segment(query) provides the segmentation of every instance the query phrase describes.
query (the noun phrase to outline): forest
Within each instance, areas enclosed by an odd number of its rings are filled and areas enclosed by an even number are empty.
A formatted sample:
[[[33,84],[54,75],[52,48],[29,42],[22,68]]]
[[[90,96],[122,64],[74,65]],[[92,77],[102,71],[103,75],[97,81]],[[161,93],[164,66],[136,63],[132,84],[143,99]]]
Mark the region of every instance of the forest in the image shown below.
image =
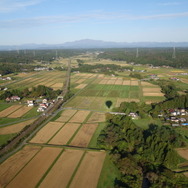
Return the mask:
[[[185,146],[185,142],[183,137],[171,128],[166,126],[160,127],[154,124],[150,124],[148,129],[145,130],[135,125],[133,121],[127,116],[115,115],[107,115],[107,124],[106,128],[102,131],[98,138],[98,144],[99,148],[104,149],[110,150],[110,156],[113,162],[117,167],[121,174],[120,178],[115,180],[114,187],[126,187],[130,188],[145,187],[151,187],[155,188],[160,187],[183,187],[187,186],[187,179],[183,175],[175,173],[170,169],[176,168],[178,163],[182,162],[182,159],[177,154],[174,149],[176,147],[181,147]]]
[[[61,57],[66,58],[81,54],[85,51],[81,50],[21,50],[17,51],[0,51],[0,74],[3,75],[4,75],[17,72],[21,72],[23,71],[28,72],[33,71],[35,67],[40,67],[45,63],[50,63],[57,58]],[[41,65],[35,65],[35,66],[32,64],[36,64],[36,61],[41,62]]]
[[[110,49],[104,50],[104,52],[99,54],[98,57],[99,58],[115,60],[122,61],[127,61],[128,63],[133,62],[137,64],[149,64],[155,66],[169,66],[177,68],[184,68],[188,67],[187,58],[188,60],[188,48],[176,48],[175,57],[173,57],[173,48],[139,48],[137,54],[137,49],[135,48],[128,48],[124,49]]]

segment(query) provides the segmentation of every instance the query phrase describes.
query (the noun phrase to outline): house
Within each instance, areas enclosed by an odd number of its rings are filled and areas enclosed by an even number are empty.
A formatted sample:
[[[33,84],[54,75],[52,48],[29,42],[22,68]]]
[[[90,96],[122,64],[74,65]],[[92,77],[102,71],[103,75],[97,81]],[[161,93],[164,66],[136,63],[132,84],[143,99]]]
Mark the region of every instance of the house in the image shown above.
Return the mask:
[[[43,99],[42,102],[43,103],[45,104],[49,101],[47,99]]]
[[[12,96],[10,99],[13,101],[19,101],[20,99],[20,97],[16,96]]]
[[[34,101],[33,100],[29,100],[27,101],[28,107],[30,107],[34,106]]]
[[[138,117],[139,117],[137,113],[131,112],[130,112],[128,116],[129,116],[133,119],[138,119]]]

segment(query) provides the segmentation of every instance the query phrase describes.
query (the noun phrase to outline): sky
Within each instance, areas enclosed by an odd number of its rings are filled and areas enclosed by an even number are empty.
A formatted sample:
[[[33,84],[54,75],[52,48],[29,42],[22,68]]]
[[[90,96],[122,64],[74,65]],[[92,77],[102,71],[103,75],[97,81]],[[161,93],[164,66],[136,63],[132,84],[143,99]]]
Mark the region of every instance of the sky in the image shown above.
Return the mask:
[[[119,42],[188,42],[188,0],[121,0],[0,0],[0,45],[15,45],[35,43],[36,44],[61,44],[63,43],[77,40],[88,39]]]

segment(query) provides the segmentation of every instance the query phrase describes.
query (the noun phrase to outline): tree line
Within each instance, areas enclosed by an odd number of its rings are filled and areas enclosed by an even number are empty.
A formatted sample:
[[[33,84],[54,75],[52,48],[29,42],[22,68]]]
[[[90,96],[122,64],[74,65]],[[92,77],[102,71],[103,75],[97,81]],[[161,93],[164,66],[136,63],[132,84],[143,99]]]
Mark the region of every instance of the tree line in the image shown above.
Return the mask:
[[[188,57],[188,48],[177,48],[176,51],[176,57],[172,59],[173,49],[171,48],[139,48],[138,53],[138,55],[135,48],[127,48],[125,49],[109,49],[98,55],[98,58],[108,59],[122,61],[133,62],[137,64],[151,64],[155,66],[163,66],[163,65],[177,68],[181,68],[188,67],[187,61]]]
[[[0,99],[2,100],[6,100],[4,99],[9,98],[13,96],[19,96],[21,99],[25,97],[30,98],[36,98],[42,96],[48,99],[52,99],[57,98],[57,96],[61,94],[62,91],[60,90],[53,90],[52,88],[44,86],[45,85],[39,85],[36,87],[32,87],[32,89],[30,89],[26,88],[22,90],[14,89],[9,91],[5,91],[4,93],[0,95]]]

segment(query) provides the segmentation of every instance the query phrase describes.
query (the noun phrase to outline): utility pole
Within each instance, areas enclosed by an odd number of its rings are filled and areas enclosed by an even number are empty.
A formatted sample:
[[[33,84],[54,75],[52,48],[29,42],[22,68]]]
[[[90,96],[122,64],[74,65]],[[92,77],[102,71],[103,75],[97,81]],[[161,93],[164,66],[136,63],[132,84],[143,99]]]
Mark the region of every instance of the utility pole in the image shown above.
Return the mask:
[[[172,58],[175,59],[176,57],[176,52],[175,47],[173,47],[173,51]]]
[[[138,58],[139,57],[138,48],[137,49],[136,54],[136,58]]]

